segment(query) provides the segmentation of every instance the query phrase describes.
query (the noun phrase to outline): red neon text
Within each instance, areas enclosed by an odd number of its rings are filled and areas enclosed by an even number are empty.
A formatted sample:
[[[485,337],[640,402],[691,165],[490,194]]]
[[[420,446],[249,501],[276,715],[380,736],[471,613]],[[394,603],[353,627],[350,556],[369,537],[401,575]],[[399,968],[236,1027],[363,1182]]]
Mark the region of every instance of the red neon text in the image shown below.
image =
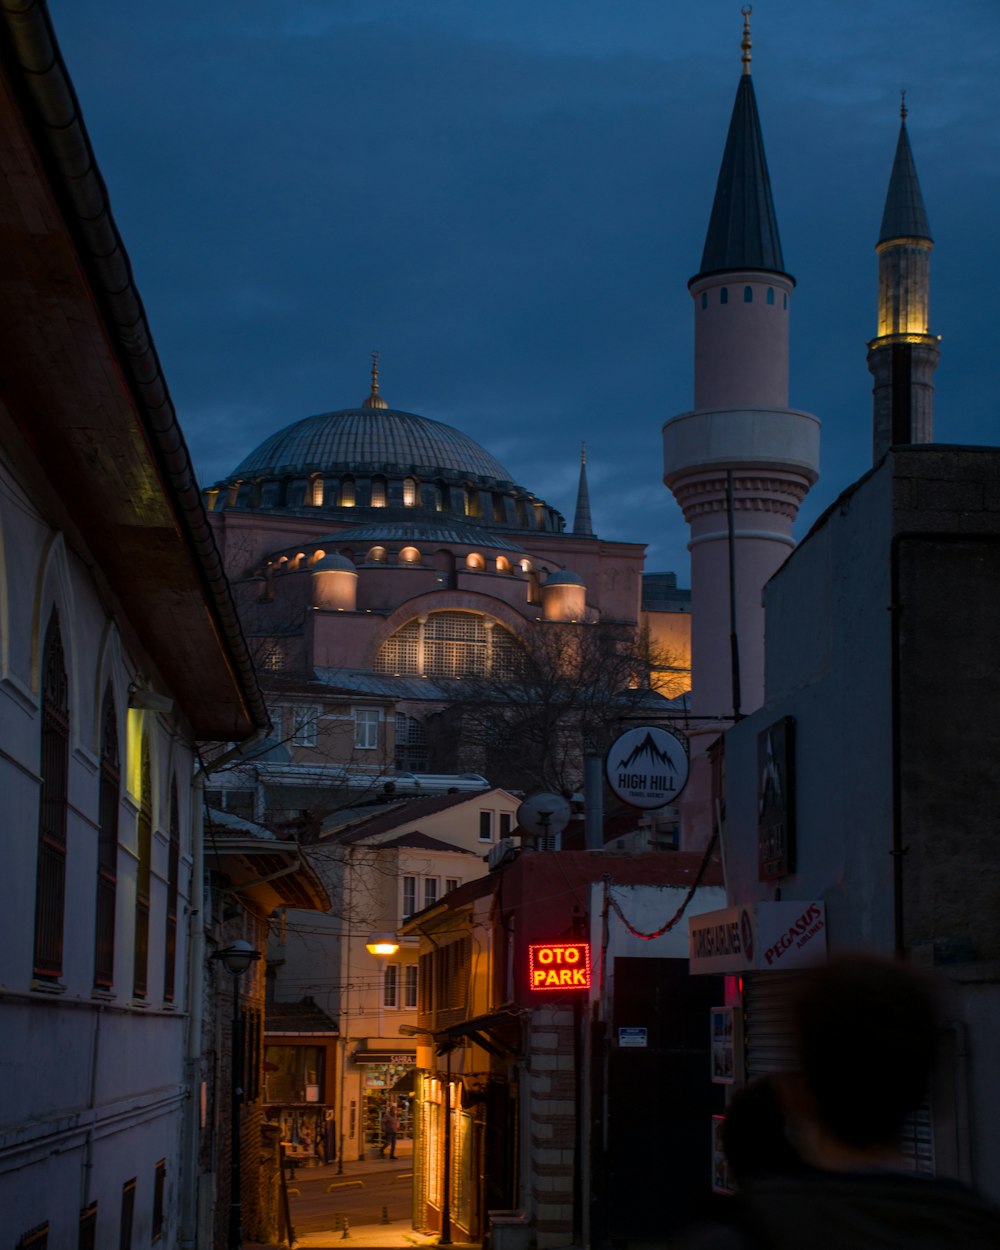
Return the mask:
[[[587,943],[547,943],[529,946],[529,962],[530,986],[532,990],[567,989],[588,989],[591,983],[590,950]]]

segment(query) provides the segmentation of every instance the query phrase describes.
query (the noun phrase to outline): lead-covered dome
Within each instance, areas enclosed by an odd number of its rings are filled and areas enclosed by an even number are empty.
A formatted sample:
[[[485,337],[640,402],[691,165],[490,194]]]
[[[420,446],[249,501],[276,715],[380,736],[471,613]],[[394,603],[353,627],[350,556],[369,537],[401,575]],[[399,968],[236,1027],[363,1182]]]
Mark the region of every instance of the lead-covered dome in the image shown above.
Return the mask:
[[[499,484],[514,481],[505,467],[467,435],[446,424],[408,412],[374,407],[349,409],[309,416],[271,435],[239,464],[230,477],[241,479],[282,476],[287,474],[394,473],[443,474],[488,479]]]

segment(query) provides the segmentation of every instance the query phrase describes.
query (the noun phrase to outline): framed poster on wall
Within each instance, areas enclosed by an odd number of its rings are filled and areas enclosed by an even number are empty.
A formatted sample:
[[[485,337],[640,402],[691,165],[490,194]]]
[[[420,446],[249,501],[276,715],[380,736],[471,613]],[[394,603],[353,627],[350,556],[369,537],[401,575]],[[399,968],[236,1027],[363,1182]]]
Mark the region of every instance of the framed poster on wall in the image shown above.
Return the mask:
[[[742,1079],[742,1040],[739,1011],[735,1006],[710,1008],[711,1028],[710,1045],[711,1081],[717,1084],[733,1084]]]

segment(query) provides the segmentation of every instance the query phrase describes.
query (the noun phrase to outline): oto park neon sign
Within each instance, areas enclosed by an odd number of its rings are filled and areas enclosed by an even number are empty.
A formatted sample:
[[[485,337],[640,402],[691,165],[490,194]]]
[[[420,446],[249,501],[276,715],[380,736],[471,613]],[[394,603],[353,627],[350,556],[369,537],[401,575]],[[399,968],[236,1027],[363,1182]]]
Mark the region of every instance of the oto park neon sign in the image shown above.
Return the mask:
[[[590,944],[575,942],[551,942],[529,945],[529,974],[531,991],[541,991],[559,989],[588,989],[591,984]]]

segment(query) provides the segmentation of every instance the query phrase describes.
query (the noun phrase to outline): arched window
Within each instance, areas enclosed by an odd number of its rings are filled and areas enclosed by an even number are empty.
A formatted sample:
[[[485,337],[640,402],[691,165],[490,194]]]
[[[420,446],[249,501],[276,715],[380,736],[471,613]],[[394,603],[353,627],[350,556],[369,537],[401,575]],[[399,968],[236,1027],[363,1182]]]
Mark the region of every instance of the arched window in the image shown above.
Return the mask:
[[[466,565],[469,570],[481,571],[485,570],[486,565],[485,558],[479,553],[469,553],[466,558]]]
[[[728,289],[727,287],[722,287],[720,290],[720,304],[727,304],[729,296]]]
[[[98,835],[97,894],[96,902],[94,986],[101,989],[111,989],[114,977],[114,959],[118,842],[120,799],[120,760],[116,709],[110,683],[103,699],[101,731],[98,818],[99,822]]]
[[[342,479],[340,486],[340,490],[339,507],[352,507],[356,506],[356,497],[355,482],[354,478],[349,476]]]
[[[175,998],[176,978],[177,930],[179,883],[180,841],[179,810],[176,777],[171,780],[170,802],[168,859],[167,863],[164,985],[163,996],[164,1002],[173,1002]]]
[[[421,560],[421,553],[415,546],[408,546],[401,549],[399,553],[399,559],[401,563],[408,564],[419,564]]]
[[[411,477],[406,477],[403,482],[403,504],[407,507],[413,507],[419,505],[419,487],[415,478]]]
[[[62,970],[67,842],[67,801],[69,728],[68,683],[58,614],[54,610],[45,636],[41,677],[42,693],[38,849],[33,967],[35,977],[51,980],[60,977]]]
[[[371,488],[371,506],[381,508],[387,506],[387,490],[385,477],[376,477],[372,479]]]
[[[309,561],[310,566],[314,565],[324,558],[326,554],[325,550],[317,548],[311,555]]]
[[[519,561],[519,566],[522,572],[526,574],[531,572],[532,568],[531,560],[524,558]]]
[[[386,549],[382,546],[378,545],[372,547],[368,552],[366,558],[366,562],[371,563],[381,563],[386,561]]]
[[[471,486],[466,486],[463,491],[464,515],[471,517],[477,517],[479,514],[479,503],[478,492],[474,490]]]
[[[511,564],[508,558],[502,556],[496,557],[496,568],[499,573],[509,573],[511,570]]]
[[[133,986],[133,997],[145,998],[148,988],[148,964],[152,835],[153,814],[152,809],[150,752],[148,735],[143,734],[141,751],[140,784],[140,807],[137,822],[137,847]]]
[[[434,483],[434,507],[436,511],[444,511],[448,509],[446,487],[440,482]]]
[[[767,305],[774,305],[774,291],[773,287],[768,287],[767,292],[766,299]]]
[[[308,502],[315,507],[321,507],[324,500],[324,480],[320,475],[316,474],[310,479],[308,495]]]
[[[753,301],[753,290],[752,286],[748,285],[744,287],[744,303],[750,303]]]
[[[395,675],[458,678],[480,675],[502,678],[511,676],[516,671],[521,651],[515,638],[509,631],[489,617],[467,611],[442,611],[411,620],[383,643],[375,662],[375,671]]]

